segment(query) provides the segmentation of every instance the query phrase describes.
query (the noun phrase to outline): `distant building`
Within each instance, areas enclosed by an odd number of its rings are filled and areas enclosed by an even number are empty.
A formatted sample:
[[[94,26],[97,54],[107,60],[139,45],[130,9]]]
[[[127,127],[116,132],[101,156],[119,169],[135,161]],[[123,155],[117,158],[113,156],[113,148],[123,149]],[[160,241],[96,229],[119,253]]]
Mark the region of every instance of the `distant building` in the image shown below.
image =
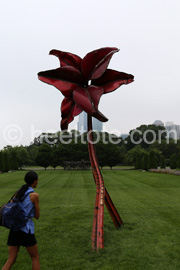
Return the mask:
[[[165,126],[164,125],[164,124],[161,120],[157,120],[152,124],[157,126],[161,126],[165,127],[166,131],[167,131],[167,138],[170,138],[175,140],[179,140],[180,138],[180,125],[177,125],[175,124],[171,121],[165,123]]]
[[[164,123],[160,120],[154,120],[156,121],[152,124],[158,126],[163,126],[164,128]]]
[[[87,132],[87,113],[85,113],[84,111],[79,115],[79,119],[78,123],[77,128],[80,133],[81,134],[85,132]]]
[[[92,119],[93,129],[95,131],[102,132],[103,128],[103,123],[97,119],[93,117]]]
[[[165,123],[165,126],[170,126],[174,125],[173,121],[169,121]]]
[[[81,134],[85,132],[87,132],[87,113],[83,111],[79,116],[79,120],[78,123],[77,128],[80,133]],[[97,119],[93,117],[92,120],[93,130],[95,131],[102,132],[103,128],[103,123]]]
[[[180,138],[180,125],[177,125],[172,122],[167,122],[165,127],[167,131],[167,137],[170,138],[174,139],[175,140],[179,140]]]

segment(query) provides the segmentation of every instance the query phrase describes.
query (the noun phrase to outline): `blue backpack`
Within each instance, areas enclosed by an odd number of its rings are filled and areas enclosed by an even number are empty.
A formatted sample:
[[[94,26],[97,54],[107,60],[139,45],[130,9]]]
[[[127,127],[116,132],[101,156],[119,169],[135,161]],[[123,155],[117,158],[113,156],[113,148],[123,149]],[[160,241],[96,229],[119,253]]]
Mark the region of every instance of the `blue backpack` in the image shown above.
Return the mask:
[[[21,228],[25,226],[26,223],[29,218],[28,216],[25,216],[25,214],[19,203],[20,202],[21,202],[33,191],[29,191],[19,200],[18,200],[15,198],[11,199],[7,204],[3,204],[0,208],[0,226],[3,226],[9,229],[16,231],[20,230]]]

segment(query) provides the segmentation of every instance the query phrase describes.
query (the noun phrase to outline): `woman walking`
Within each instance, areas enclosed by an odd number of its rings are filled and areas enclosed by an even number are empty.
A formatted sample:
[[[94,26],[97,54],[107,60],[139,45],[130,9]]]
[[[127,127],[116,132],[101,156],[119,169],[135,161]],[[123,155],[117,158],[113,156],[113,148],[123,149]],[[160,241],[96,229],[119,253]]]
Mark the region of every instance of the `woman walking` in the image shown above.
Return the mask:
[[[33,171],[29,171],[25,176],[24,180],[25,180],[26,184],[24,185],[16,192],[15,197],[19,200],[23,195],[29,194],[21,203],[20,201],[21,206],[29,218],[25,226],[20,229],[22,230],[16,231],[10,230],[8,239],[7,244],[9,247],[9,255],[7,260],[2,270],[9,270],[15,262],[20,248],[20,246],[24,246],[29,254],[31,258],[32,262],[32,270],[39,270],[40,268],[39,255],[38,251],[37,242],[34,233],[34,223],[32,217],[38,219],[40,214],[39,209],[39,194],[35,193],[33,188],[36,188],[38,183],[38,177],[37,173]]]

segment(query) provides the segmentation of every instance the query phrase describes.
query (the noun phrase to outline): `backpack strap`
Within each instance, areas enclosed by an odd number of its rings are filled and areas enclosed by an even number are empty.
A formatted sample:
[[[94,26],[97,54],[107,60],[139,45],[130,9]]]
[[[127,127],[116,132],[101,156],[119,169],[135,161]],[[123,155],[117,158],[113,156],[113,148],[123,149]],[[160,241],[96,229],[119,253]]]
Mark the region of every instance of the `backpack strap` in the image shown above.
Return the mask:
[[[22,202],[29,194],[34,192],[33,188],[30,187],[29,190],[26,191],[26,195],[25,193],[19,201],[18,199],[17,201],[16,196],[20,189],[17,190],[8,202],[9,204],[11,201],[18,202],[18,201]]]
[[[35,190],[31,189],[27,192],[26,191],[26,195],[25,193],[19,201],[22,202],[30,193],[34,193],[34,191]]]
[[[9,201],[7,202],[9,202],[15,199],[16,196],[19,191],[19,188],[13,195]]]

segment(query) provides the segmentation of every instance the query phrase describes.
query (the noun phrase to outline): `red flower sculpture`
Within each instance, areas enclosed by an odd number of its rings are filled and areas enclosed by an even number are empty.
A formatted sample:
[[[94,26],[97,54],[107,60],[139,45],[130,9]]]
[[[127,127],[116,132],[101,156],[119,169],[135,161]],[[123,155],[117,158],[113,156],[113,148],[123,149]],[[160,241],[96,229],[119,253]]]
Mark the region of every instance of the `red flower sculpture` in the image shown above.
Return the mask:
[[[67,130],[69,123],[79,114],[84,110],[88,114],[103,122],[109,121],[98,109],[99,101],[102,95],[113,91],[123,84],[127,84],[132,82],[134,77],[132,75],[112,70],[107,68],[113,54],[119,51],[117,48],[111,47],[105,47],[88,53],[82,60],[78,55],[51,49],[50,54],[58,57],[60,61],[61,67],[56,69],[39,72],[38,75],[39,79],[44,82],[52,85],[59,89],[64,96],[61,106],[61,114],[62,118],[61,125],[61,130]]]
[[[92,116],[104,122],[108,120],[98,109],[99,101],[102,95],[113,91],[123,84],[127,84],[133,82],[133,75],[128,74],[109,69],[107,67],[113,54],[119,50],[113,47],[106,47],[88,53],[83,59],[76,55],[66,52],[55,50],[50,51],[50,54],[57,56],[59,58],[61,67],[53,70],[38,72],[39,79],[44,82],[52,85],[59,89],[64,96],[61,107],[62,118],[61,125],[61,130],[67,130],[69,124],[74,118],[76,116],[84,110],[88,115],[88,131],[90,134],[90,141],[88,141],[89,153],[94,178],[96,185],[96,196],[94,212],[92,235],[92,248],[95,249],[104,248],[103,228],[104,210],[104,202],[107,208],[116,228],[119,228],[123,223],[104,185],[103,177],[99,168],[98,162],[93,142],[92,125]]]

